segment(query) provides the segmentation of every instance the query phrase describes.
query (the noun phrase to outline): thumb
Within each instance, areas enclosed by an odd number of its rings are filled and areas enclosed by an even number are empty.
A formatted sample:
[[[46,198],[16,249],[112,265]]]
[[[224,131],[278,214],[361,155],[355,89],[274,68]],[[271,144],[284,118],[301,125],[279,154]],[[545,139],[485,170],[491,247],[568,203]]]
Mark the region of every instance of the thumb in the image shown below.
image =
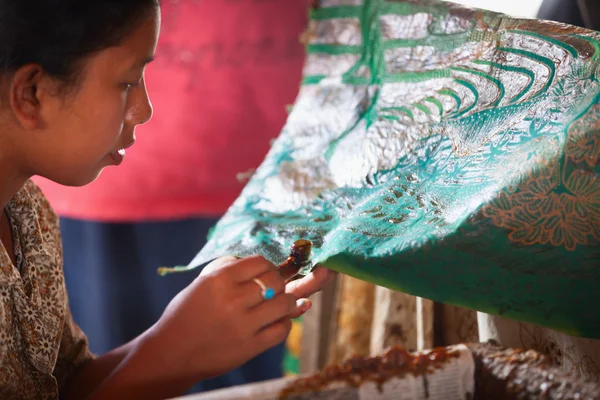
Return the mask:
[[[310,299],[303,298],[296,301],[296,309],[290,314],[290,318],[294,319],[299,317],[306,313],[312,306],[312,303]]]

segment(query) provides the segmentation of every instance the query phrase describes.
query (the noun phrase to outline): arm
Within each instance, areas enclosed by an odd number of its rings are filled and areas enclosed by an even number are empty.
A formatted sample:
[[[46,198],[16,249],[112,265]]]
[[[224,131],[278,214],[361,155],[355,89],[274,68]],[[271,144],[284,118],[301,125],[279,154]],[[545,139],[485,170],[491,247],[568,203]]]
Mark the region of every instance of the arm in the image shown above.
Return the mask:
[[[131,342],[87,363],[74,378],[63,395],[64,400],[77,399],[103,399],[108,398],[112,400],[141,398],[148,399],[161,399],[175,397],[182,394],[194,384],[203,378],[192,376],[186,376],[181,372],[176,372],[179,368],[171,363],[176,361],[163,356],[169,354],[169,339],[154,336],[152,328]]]
[[[98,387],[119,365],[129,354],[136,346],[141,337],[139,337],[132,341],[98,358],[87,361],[79,371],[68,383],[61,398],[66,400],[86,398],[94,388]]]
[[[238,326],[249,326],[244,320],[248,310],[233,316],[227,315],[240,311],[220,304],[240,304],[235,299],[244,295],[244,291],[249,291],[248,296],[255,297],[258,292],[253,282],[235,290],[228,295],[222,284],[217,285],[217,292],[212,291],[210,282],[216,283],[211,273],[224,274],[220,270],[227,261],[222,259],[211,264],[193,284],[175,297],[159,322],[135,340],[99,358],[87,362],[64,391],[64,399],[101,399],[108,398],[112,400],[140,398],[149,399],[162,399],[181,395],[195,383],[227,371],[285,339],[289,328],[289,319],[280,320],[266,328],[261,328],[261,333],[244,334]],[[291,299],[303,298],[312,294],[324,286],[334,275],[331,271],[318,267],[314,272],[302,279],[289,283],[285,288]],[[194,341],[201,336],[210,336],[210,332],[217,332],[222,342],[210,342],[198,353]],[[296,317],[307,311],[306,303],[296,308],[287,308],[283,307],[278,314]],[[255,265],[261,265],[265,262],[250,259],[245,261],[235,260],[236,268],[245,268],[245,272]],[[240,273],[229,267],[231,276],[239,277]],[[214,326],[220,319],[226,323],[226,327]],[[194,366],[200,362],[207,364],[209,368]],[[274,277],[279,277],[279,273],[273,270],[269,272]],[[230,355],[224,349],[215,353],[214,349],[229,348]],[[232,332],[234,339],[227,338],[226,332]],[[248,340],[248,349],[240,344]],[[208,317],[206,321],[201,321],[199,315]],[[259,318],[257,313],[249,319],[254,320]],[[276,306],[271,303],[265,307]],[[231,326],[236,321],[237,327]]]
[[[173,299],[158,322],[134,341],[99,358],[87,362],[62,390],[64,399],[86,398],[91,399],[161,399],[181,395],[196,382],[225,373],[286,339],[291,326],[290,316],[300,315],[307,310],[306,303],[296,303],[297,298],[312,293],[328,280],[331,274],[324,270],[295,283],[293,290],[285,287],[285,282],[273,265],[261,257],[251,257],[241,260],[229,258],[217,260],[204,272],[191,284]],[[278,294],[273,299],[266,301],[261,297],[260,288],[251,280],[257,276]]]

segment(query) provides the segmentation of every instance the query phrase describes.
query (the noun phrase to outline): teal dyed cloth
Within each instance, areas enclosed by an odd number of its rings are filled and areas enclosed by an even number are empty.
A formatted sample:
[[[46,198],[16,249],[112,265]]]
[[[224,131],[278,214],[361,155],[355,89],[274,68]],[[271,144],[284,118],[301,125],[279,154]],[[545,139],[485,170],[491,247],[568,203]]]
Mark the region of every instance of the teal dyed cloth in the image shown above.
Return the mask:
[[[575,335],[600,338],[600,274],[600,187],[598,161],[600,154],[600,88],[599,77],[600,34],[582,29],[548,22],[512,19],[503,15],[432,1],[321,0],[311,13],[304,82],[288,122],[267,157],[190,267],[195,267],[221,255],[262,253],[275,263],[286,259],[289,247],[297,237],[314,241],[314,261],[335,270],[410,294],[554,328]]]

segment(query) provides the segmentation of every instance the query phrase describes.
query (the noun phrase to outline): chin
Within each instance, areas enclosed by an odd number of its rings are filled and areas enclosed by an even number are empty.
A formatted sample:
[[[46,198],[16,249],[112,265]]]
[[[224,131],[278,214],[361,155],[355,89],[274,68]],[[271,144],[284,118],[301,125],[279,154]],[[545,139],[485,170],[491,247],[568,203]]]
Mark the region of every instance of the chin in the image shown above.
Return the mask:
[[[98,170],[86,175],[82,174],[74,175],[49,176],[46,176],[46,178],[64,186],[75,187],[80,187],[84,186],[93,182],[101,175],[102,169]]]

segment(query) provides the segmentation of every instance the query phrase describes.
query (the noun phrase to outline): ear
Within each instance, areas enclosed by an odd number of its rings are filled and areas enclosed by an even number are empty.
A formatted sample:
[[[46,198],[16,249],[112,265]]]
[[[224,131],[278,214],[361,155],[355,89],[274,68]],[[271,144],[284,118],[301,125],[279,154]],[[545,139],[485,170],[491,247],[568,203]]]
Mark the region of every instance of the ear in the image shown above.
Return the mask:
[[[40,110],[39,85],[45,75],[42,67],[36,64],[27,64],[16,71],[13,76],[9,91],[10,104],[16,118],[24,129],[31,130],[37,128],[40,122]]]

